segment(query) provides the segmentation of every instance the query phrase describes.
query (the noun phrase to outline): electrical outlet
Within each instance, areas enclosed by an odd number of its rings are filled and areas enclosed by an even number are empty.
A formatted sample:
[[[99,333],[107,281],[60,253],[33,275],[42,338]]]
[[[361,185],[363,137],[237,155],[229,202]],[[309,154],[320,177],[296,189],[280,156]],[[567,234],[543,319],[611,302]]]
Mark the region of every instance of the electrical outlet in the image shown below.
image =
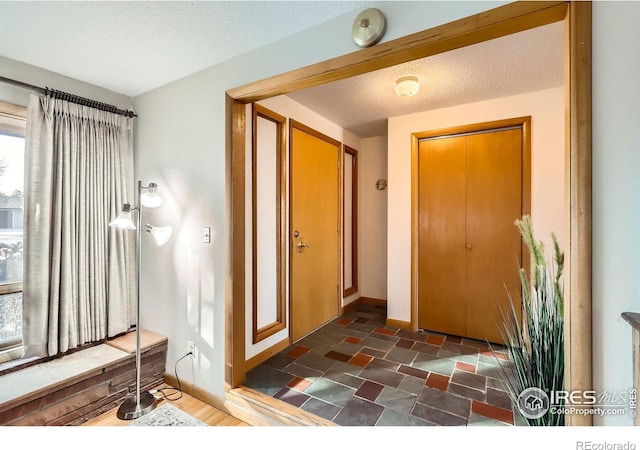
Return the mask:
[[[190,353],[195,356],[195,350],[196,352],[195,343],[192,341],[188,341],[187,348],[187,352]]]

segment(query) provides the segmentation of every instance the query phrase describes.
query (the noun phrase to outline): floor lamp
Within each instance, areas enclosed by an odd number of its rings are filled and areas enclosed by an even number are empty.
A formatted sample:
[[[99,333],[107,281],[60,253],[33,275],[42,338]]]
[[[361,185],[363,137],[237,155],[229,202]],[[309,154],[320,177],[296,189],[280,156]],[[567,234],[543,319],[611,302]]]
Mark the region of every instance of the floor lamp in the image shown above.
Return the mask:
[[[162,246],[170,239],[172,232],[172,227],[157,227],[147,224],[142,227],[142,206],[153,208],[162,205],[162,198],[158,195],[156,183],[151,183],[147,186],[142,186],[142,182],[138,180],[136,204],[133,208],[129,203],[125,203],[120,214],[108,225],[125,230],[136,229],[136,235],[136,344],[136,395],[126,398],[117,411],[117,418],[125,420],[137,419],[156,408],[156,399],[150,392],[141,392],[140,380],[141,376],[141,362],[140,319],[140,275],[141,253],[141,231],[149,232],[154,238],[157,245]],[[132,219],[132,215],[136,211],[136,224]]]

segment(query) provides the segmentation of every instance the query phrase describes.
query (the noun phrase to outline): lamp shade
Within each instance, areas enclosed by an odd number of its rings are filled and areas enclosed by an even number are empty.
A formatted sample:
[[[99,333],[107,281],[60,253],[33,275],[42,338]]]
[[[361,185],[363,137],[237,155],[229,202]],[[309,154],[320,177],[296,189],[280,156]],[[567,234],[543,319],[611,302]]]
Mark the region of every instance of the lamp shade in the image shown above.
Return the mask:
[[[170,238],[172,234],[172,226],[160,227],[156,227],[148,224],[143,228],[152,235],[156,242],[157,246],[161,246],[167,243]]]
[[[131,212],[131,205],[127,203],[123,205],[122,210],[118,216],[114,220],[109,223],[109,226],[115,227],[121,229],[137,229],[133,222]]]
[[[406,76],[399,78],[396,82],[395,91],[397,95],[402,96],[412,96],[416,94],[420,89],[420,85],[417,78],[413,76]]]
[[[160,206],[163,202],[162,197],[158,194],[157,189],[157,184],[151,182],[148,187],[144,189],[141,195],[140,201],[143,206],[151,208],[155,208]]]

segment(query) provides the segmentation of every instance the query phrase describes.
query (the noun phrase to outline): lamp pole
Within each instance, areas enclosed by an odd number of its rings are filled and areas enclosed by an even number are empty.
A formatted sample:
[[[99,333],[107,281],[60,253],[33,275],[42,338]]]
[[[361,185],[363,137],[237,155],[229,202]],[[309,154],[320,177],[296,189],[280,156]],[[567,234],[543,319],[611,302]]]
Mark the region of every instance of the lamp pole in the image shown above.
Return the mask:
[[[141,213],[141,205],[142,183],[139,179],[137,187],[137,194],[136,205],[131,211],[137,211],[136,218],[136,393],[135,397],[129,397],[122,403],[117,413],[118,419],[128,420],[135,419],[144,415],[155,409],[157,403],[155,398],[150,392],[141,393],[141,348],[140,305],[140,277],[141,255]]]

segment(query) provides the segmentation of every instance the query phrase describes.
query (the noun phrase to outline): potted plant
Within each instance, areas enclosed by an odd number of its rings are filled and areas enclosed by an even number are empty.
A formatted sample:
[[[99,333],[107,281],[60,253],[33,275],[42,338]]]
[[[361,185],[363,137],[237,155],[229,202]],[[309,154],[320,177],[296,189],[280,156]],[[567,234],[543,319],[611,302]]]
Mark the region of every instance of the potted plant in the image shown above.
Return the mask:
[[[524,243],[530,251],[531,263],[529,274],[520,266],[519,271],[522,300],[522,317],[517,313],[512,296],[509,292],[510,311],[502,311],[503,328],[510,364],[502,365],[508,390],[514,404],[529,425],[548,426],[564,426],[564,414],[554,414],[549,404],[549,396],[551,392],[556,392],[564,389],[564,294],[562,279],[564,264],[564,255],[559,246],[556,236],[552,232],[553,254],[551,260],[547,260],[543,243],[535,239],[530,216],[524,216],[514,224],[518,227]],[[522,394],[534,393],[528,397]],[[558,408],[564,405],[553,404]]]

